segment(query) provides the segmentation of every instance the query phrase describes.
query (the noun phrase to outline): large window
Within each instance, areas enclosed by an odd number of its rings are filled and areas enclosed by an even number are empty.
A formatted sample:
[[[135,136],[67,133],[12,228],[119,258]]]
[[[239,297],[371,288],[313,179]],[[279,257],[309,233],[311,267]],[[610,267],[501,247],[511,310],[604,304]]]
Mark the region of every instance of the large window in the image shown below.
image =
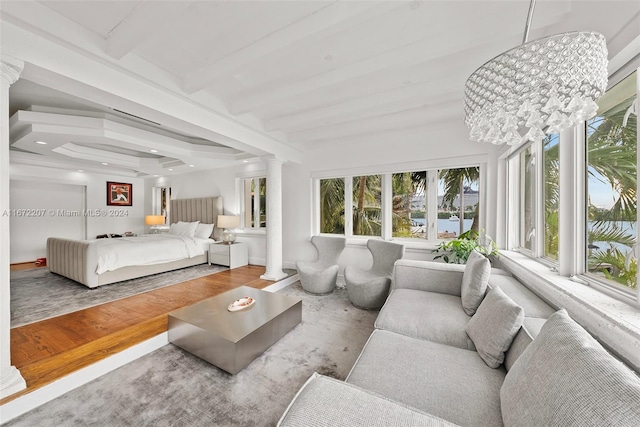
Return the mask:
[[[381,198],[382,194],[381,181],[381,175],[363,176],[353,177],[353,206],[352,212],[353,220],[353,234],[367,236],[381,236],[382,225],[381,221],[382,217],[381,210],[382,212]]]
[[[479,167],[471,167],[467,168],[445,169],[439,171],[438,200],[438,238],[454,238],[472,229],[478,231],[479,207],[479,191],[478,187]]]
[[[586,256],[588,271],[595,276],[632,289],[637,288],[637,261],[634,251],[638,231],[637,222],[637,112],[636,72],[607,92],[598,102],[599,108],[597,116],[587,122],[587,148],[587,245]]]
[[[426,186],[427,182],[426,176],[426,172],[408,172],[392,174],[392,236],[398,238],[426,238],[427,216]]]
[[[243,215],[244,228],[265,228],[267,224],[266,211],[266,177],[254,177],[241,180],[244,194],[243,200],[244,204]]]
[[[471,229],[478,231],[479,226],[479,166],[461,168],[423,171],[409,171],[393,173],[319,179],[318,216],[320,233],[343,234],[347,236],[375,236],[387,239],[395,238],[404,239],[439,239],[453,238]]]
[[[624,293],[637,288],[637,239],[638,235],[637,212],[637,167],[638,163],[637,142],[637,76],[633,73],[605,93],[598,103],[599,108],[596,116],[574,130],[548,136],[542,141],[521,148],[513,153],[509,160],[509,178],[518,182],[510,184],[511,192],[509,206],[518,210],[509,214],[517,222],[517,226],[510,225],[509,247],[517,247],[537,258],[545,258],[556,264],[564,275],[585,274],[582,278],[595,284],[606,284]]]
[[[559,134],[548,135],[543,141],[544,187],[544,256],[557,260],[559,248],[559,232],[558,228],[559,214]]]
[[[319,205],[320,229],[320,233],[337,234],[345,234],[345,178],[333,178],[331,179],[320,179],[320,201]]]

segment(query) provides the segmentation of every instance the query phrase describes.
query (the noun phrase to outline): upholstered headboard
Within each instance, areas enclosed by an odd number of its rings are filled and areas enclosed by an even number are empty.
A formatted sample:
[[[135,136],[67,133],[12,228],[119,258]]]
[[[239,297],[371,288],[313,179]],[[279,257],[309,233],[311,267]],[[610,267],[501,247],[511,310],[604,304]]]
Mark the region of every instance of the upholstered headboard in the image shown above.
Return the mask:
[[[170,201],[171,222],[175,223],[179,221],[190,222],[197,221],[208,224],[217,222],[217,216],[223,214],[223,201],[222,197],[205,197],[207,198],[175,199]],[[218,228],[217,223],[213,233],[214,239],[218,240],[222,239],[222,230]]]

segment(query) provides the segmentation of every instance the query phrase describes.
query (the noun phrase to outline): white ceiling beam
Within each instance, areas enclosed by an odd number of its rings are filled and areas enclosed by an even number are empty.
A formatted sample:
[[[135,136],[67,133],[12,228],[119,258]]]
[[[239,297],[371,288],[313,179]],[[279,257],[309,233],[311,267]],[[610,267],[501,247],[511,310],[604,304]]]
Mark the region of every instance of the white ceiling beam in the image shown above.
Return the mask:
[[[133,50],[156,32],[161,31],[165,26],[178,18],[186,10],[192,6],[194,2],[182,0],[183,1],[143,1],[136,7],[132,13],[111,30],[107,39],[106,53],[116,59],[120,59]]]
[[[47,39],[68,42],[72,40],[74,45],[82,49],[104,51],[106,48],[106,41],[99,35],[91,31],[70,19],[52,11],[52,10],[39,2],[31,1],[2,1],[0,8],[0,15],[3,21],[9,22],[28,29],[36,34],[44,35]]]
[[[375,115],[381,115],[401,110],[403,105],[412,108],[440,102],[444,99],[451,98],[461,98],[462,92],[450,75],[437,79],[430,79],[426,82],[405,85],[394,89],[376,92],[370,95],[345,101],[337,104],[310,109],[304,109],[300,112],[284,115],[263,121],[267,130],[281,129],[286,132],[295,132],[307,128],[315,127],[319,124],[333,124],[347,121],[353,118],[357,119],[364,115],[370,114]]]
[[[184,91],[189,94],[205,89],[220,76],[230,73],[242,66],[284,49],[310,42],[317,38],[324,38],[332,34],[343,30],[347,25],[351,26],[385,13],[400,6],[391,2],[334,2],[287,26],[278,31],[274,32],[252,44],[207,66],[191,73],[184,79],[183,86]]]
[[[371,56],[329,71],[298,79],[293,76],[289,76],[271,84],[264,84],[262,88],[249,90],[230,102],[230,109],[233,114],[245,114],[265,106],[335,85],[348,80],[356,81],[377,73],[392,70],[397,70],[433,60],[440,60],[470,49],[470,41],[465,38],[438,39],[436,44],[432,35],[423,31],[422,39],[402,46],[387,46],[385,51],[377,55]],[[487,20],[481,20],[474,14],[469,13],[460,18],[465,20],[465,25],[473,33],[475,28],[477,33],[485,36],[473,39],[473,47],[493,41],[502,42],[510,38],[517,39],[522,37],[522,23],[509,20],[494,29]],[[542,15],[536,21],[538,27],[559,22],[565,17],[565,7]],[[485,31],[488,25],[491,31]],[[490,21],[496,17],[488,17]],[[403,37],[396,40],[402,41]]]
[[[459,110],[460,102],[449,102],[449,103],[432,106],[422,107],[377,117],[369,117],[364,119],[329,127],[324,127],[290,134],[290,141],[295,144],[326,140],[335,140],[358,135],[375,134],[375,133],[392,129],[401,129],[411,127],[421,126],[428,122],[432,122],[453,116],[457,114],[462,118],[462,114]]]

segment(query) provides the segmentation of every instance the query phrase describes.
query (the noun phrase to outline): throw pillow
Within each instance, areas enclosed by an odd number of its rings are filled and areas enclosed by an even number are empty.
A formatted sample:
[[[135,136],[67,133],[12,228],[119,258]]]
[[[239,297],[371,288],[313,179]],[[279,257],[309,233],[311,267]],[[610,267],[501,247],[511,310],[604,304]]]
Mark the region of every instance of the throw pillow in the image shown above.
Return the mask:
[[[210,238],[214,228],[214,224],[210,224],[198,223],[195,232],[194,237],[204,239],[208,239]]]
[[[468,316],[473,316],[485,295],[491,270],[490,262],[485,256],[474,250],[471,253],[467,261],[463,275],[461,289],[461,296],[463,309]]]
[[[523,309],[502,291],[498,286],[489,291],[474,315],[467,324],[466,329],[467,334],[473,342],[479,355],[490,368],[497,368],[503,363],[505,354],[523,323],[524,315]]]
[[[502,413],[505,426],[540,425],[566,426],[570,425],[629,426],[640,426],[640,378],[626,366],[610,354],[585,330],[568,316],[564,309],[553,314],[543,326],[539,334],[518,359],[506,376],[500,392]]]

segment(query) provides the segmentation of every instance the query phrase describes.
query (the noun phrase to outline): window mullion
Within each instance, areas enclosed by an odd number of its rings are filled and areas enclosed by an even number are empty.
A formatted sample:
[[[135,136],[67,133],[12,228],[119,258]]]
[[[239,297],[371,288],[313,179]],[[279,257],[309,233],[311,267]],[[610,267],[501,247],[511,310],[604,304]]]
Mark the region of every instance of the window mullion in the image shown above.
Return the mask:
[[[393,217],[392,208],[393,210],[392,201],[392,194],[393,190],[392,181],[392,174],[382,174],[382,191],[381,210],[382,208],[381,217],[382,224],[381,230],[382,238],[385,240],[390,240],[392,236],[392,215]]]
[[[561,132],[559,146],[559,181],[560,203],[558,228],[559,236],[559,274],[567,276],[584,273],[585,235],[585,166],[585,123],[572,127]]]
[[[427,209],[426,221],[427,227],[427,231],[426,236],[428,240],[433,241],[438,238],[438,183],[438,170],[429,170],[427,173],[427,201],[426,205]]]
[[[345,179],[344,191],[345,191],[344,205],[345,225],[345,237],[353,237],[353,176],[346,176]]]

